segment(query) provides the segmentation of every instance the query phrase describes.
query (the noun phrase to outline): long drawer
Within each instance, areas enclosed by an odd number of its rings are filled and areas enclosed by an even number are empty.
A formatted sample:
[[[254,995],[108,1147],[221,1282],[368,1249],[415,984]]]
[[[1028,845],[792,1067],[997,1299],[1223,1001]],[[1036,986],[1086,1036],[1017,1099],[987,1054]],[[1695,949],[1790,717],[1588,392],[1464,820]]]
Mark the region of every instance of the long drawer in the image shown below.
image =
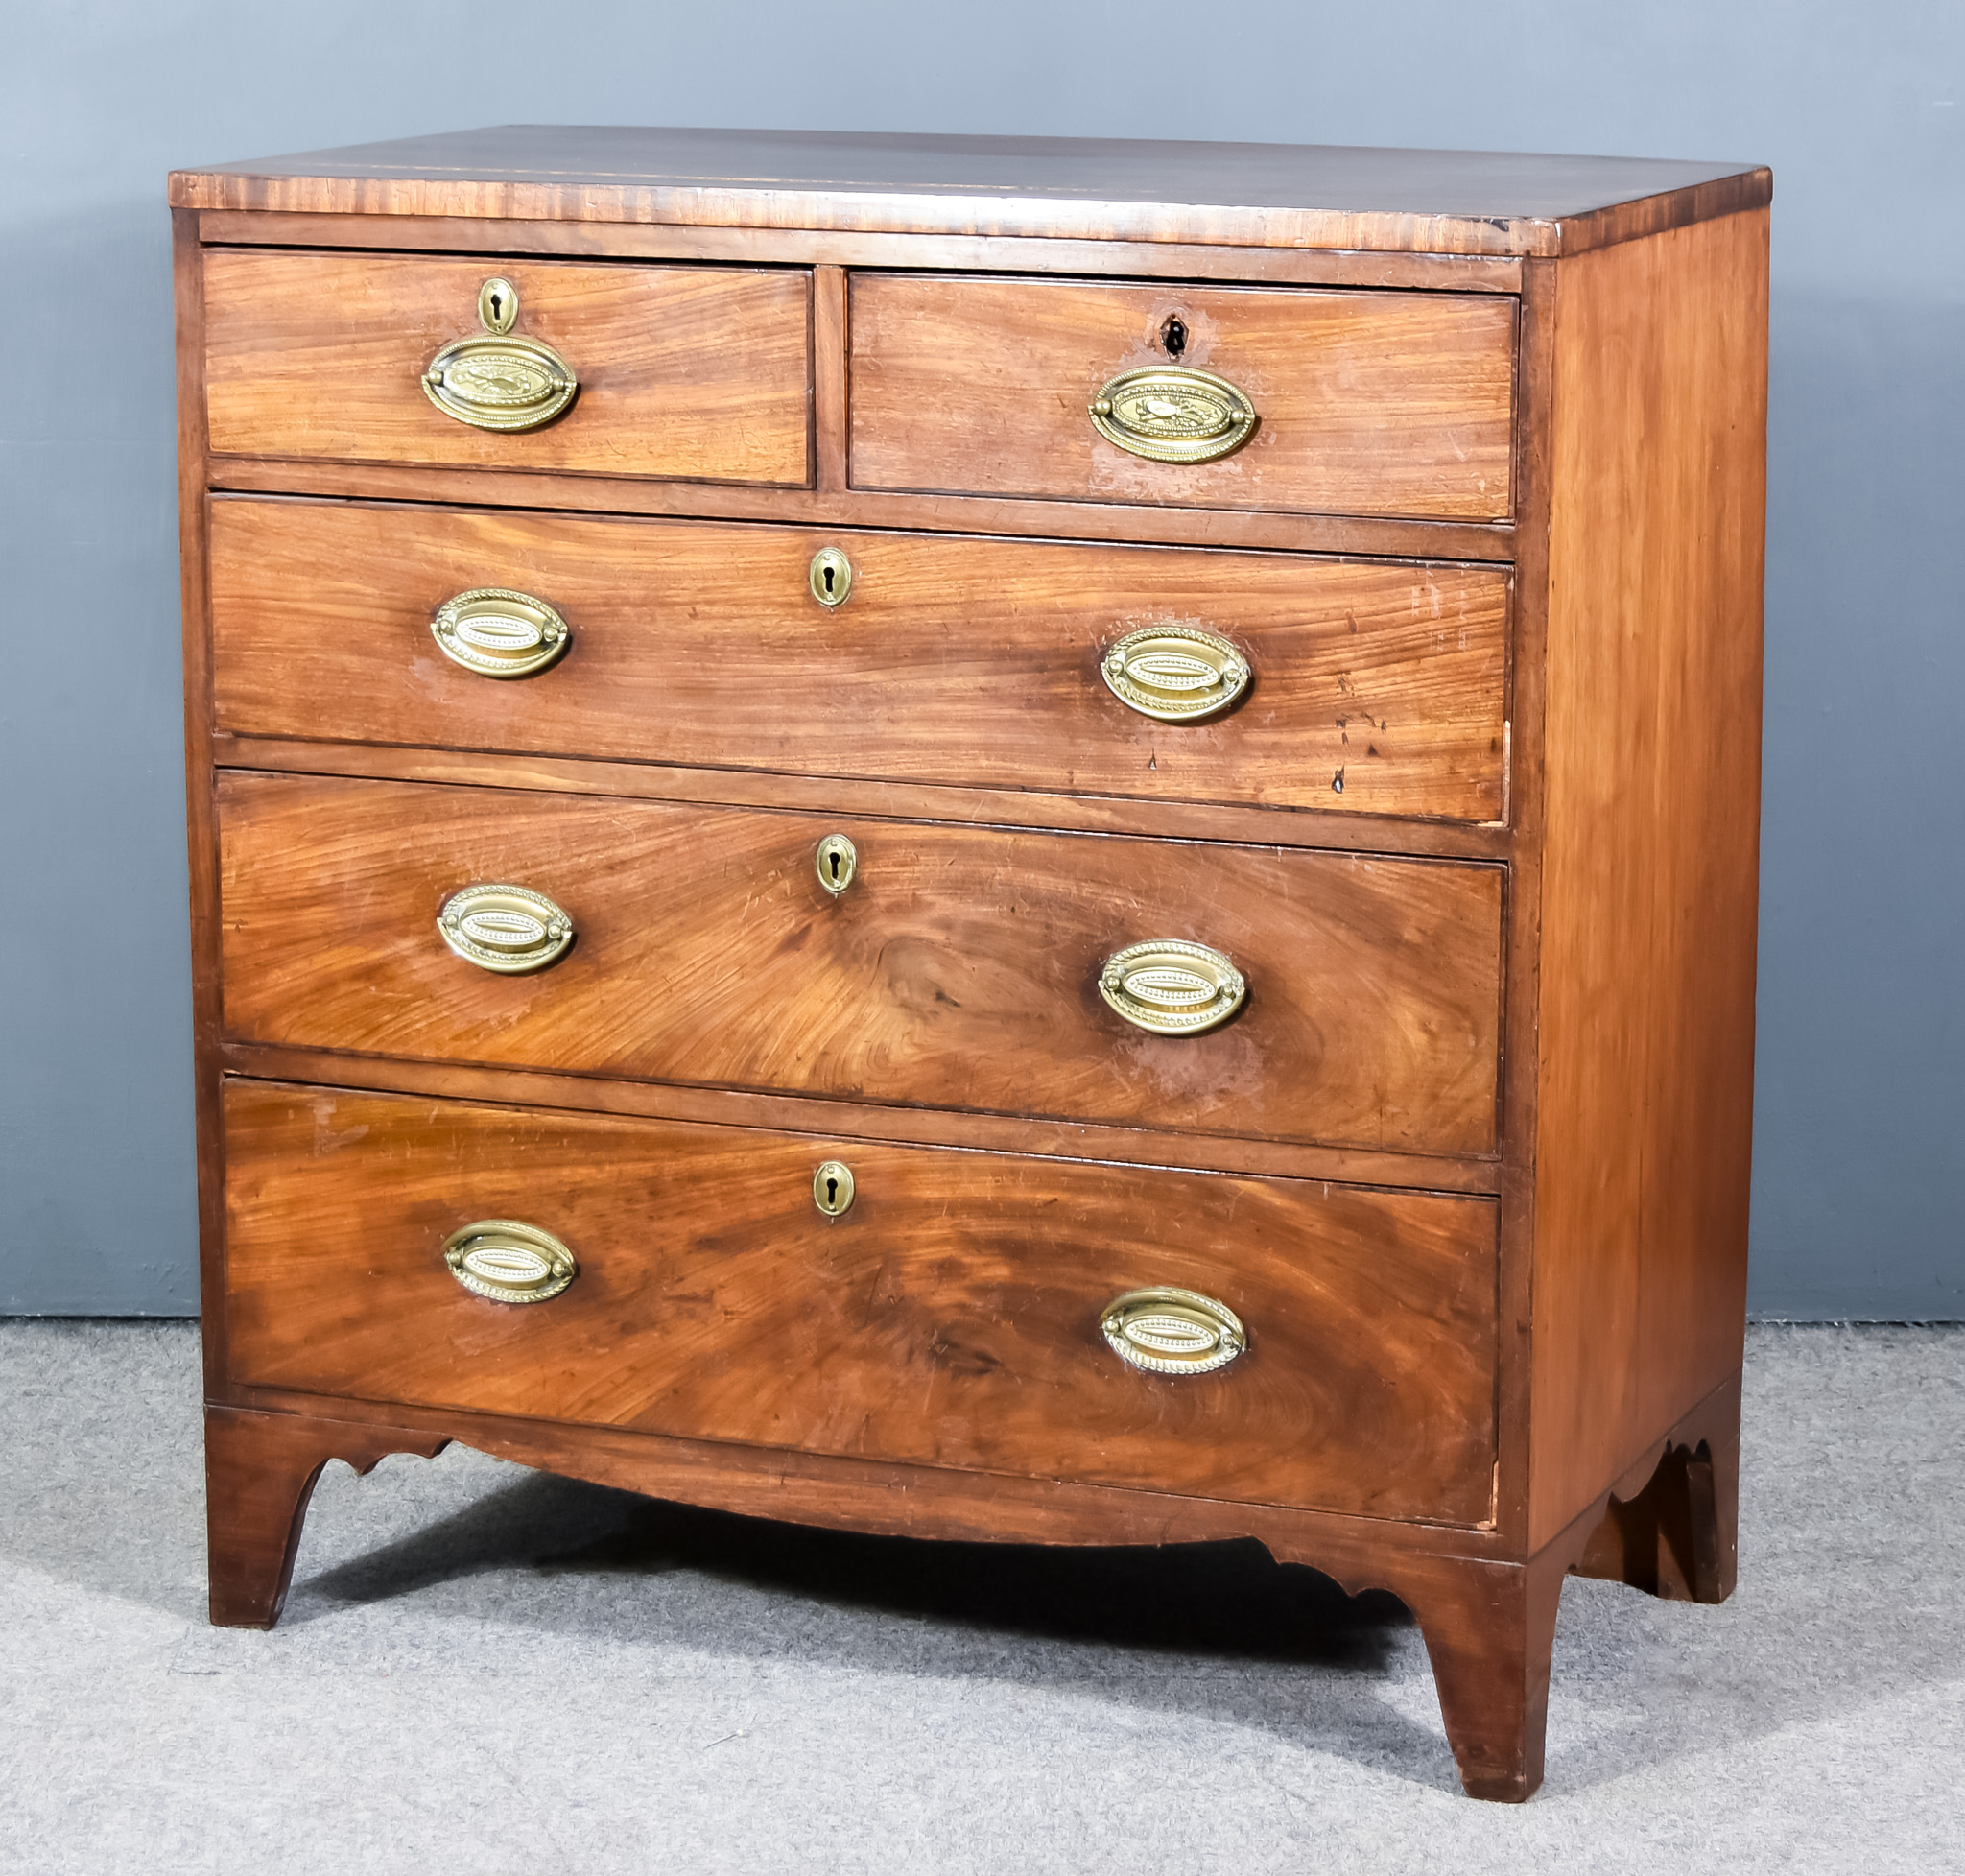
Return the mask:
[[[220,454],[804,486],[810,470],[810,283],[805,272],[212,249],[204,257],[207,409],[211,450]],[[570,405],[543,416],[524,400],[540,390],[540,359],[524,350],[502,362],[495,349],[475,359],[477,400],[444,404],[426,390],[426,375],[458,342],[492,343],[479,311],[485,283],[496,278],[516,292],[512,344],[548,347],[578,386]],[[484,429],[455,410],[471,408],[496,423],[540,421],[530,429]]]
[[[1442,1153],[1486,1153],[1495,1146],[1502,872],[1497,866],[811,816],[504,790],[230,772],[220,780],[225,1030],[238,1040]],[[1203,1033],[1155,1033],[1117,1014],[1101,983],[1115,953],[1161,939],[1203,946],[1228,960],[1246,990],[1239,1014]],[[572,921],[573,945],[533,975],[503,975],[452,953],[437,920],[463,888],[510,884],[542,895]],[[852,882],[835,897],[820,882],[819,843],[837,831],[854,847]]]
[[[1473,521],[1505,518],[1512,509],[1515,302],[1493,296],[861,274],[851,289],[851,473],[854,487],[1267,511],[1313,511]],[[1218,449],[1210,461],[1165,460]],[[1209,433],[1234,410],[1243,418]],[[1101,427],[1093,407],[1114,406]]]
[[[1502,814],[1507,571],[1454,564],[1389,564],[1250,554],[228,498],[211,504],[212,602],[217,724],[241,733],[598,756],[823,774],[1487,820]],[[508,639],[457,656],[458,601]],[[828,551],[843,555],[837,606],[814,597],[814,559]],[[1239,660],[1241,696],[1208,676]],[[526,594],[551,615],[499,602],[497,592]]]
[[[234,1080],[225,1088],[226,1283],[230,1374],[244,1385],[655,1431],[720,1440],[1466,1524],[1490,1515],[1496,1344],[1496,1216],[1492,1201],[809,1138],[777,1132],[540,1112]],[[1142,1288],[1192,1291],[1231,1312],[1246,1348],[1212,1372],[1151,1373],[1122,1361],[1103,1331],[1109,1304]],[[454,1278],[443,1247],[466,1226],[513,1220],[552,1234],[578,1269],[551,1299],[520,1304],[474,1294]],[[835,1153],[856,1179],[851,1209],[828,1219],[814,1204],[814,1173]]]

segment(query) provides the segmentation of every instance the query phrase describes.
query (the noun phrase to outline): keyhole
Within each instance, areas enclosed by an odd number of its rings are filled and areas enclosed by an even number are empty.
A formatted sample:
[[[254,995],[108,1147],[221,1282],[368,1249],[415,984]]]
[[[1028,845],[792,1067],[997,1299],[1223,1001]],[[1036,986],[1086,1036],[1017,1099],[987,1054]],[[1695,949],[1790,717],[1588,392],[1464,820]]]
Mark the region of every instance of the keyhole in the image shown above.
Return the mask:
[[[1189,334],[1184,322],[1175,315],[1168,319],[1163,326],[1161,335],[1164,347],[1170,357],[1177,359],[1181,356],[1187,344]]]
[[[816,600],[830,610],[847,602],[853,585],[853,569],[845,556],[836,548],[824,548],[814,556],[809,570],[809,589]]]
[[[478,298],[478,310],[481,321],[486,331],[496,336],[509,332],[515,323],[518,308],[518,297],[512,284],[503,277],[495,276],[483,282]]]
[[[828,1160],[816,1170],[813,1185],[813,1197],[816,1207],[828,1218],[840,1218],[852,1207],[855,1195],[855,1182],[850,1169],[840,1162]]]
[[[857,851],[852,842],[842,834],[831,834],[820,840],[816,856],[816,869],[819,885],[831,897],[838,898],[851,886],[857,869]]]

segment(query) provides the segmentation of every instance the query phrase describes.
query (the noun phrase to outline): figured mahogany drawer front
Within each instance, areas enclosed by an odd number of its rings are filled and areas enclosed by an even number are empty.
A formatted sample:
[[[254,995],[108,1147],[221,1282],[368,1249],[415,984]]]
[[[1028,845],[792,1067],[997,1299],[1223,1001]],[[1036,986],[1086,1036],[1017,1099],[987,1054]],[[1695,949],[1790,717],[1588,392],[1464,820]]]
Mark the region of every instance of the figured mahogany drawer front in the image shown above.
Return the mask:
[[[1496,1333],[1495,1210],[1491,1200],[1363,1191],[1315,1182],[1177,1173],[237,1081],[225,1088],[228,1345],[232,1380],[246,1385],[628,1428],[767,1446],[1469,1524],[1490,1515]],[[1148,1285],[1192,1290],[1226,1305],[1245,1329],[1246,1350],[1215,1371],[1164,1376],[1126,1365],[1101,1334],[1106,1304]],[[520,1306],[474,1295],[452,1277],[441,1251],[451,1233],[483,1219],[517,1220],[554,1234],[578,1263],[572,1283],[550,1300]],[[855,1201],[836,1220],[814,1206],[814,1170],[833,1155],[851,1166]]]
[[[1509,586],[1504,569],[1217,552],[384,508],[223,497],[211,504],[216,723],[238,733],[601,756],[820,774],[1492,820],[1502,814],[1503,659]],[[515,588],[552,606],[570,632],[563,656],[510,682],[445,654],[431,621],[460,592]],[[1241,659],[1249,676],[1242,697],[1198,721],[1166,721],[1138,709],[1185,706],[1179,685],[1125,701],[1103,667],[1170,627],[1176,636],[1147,641],[1180,660],[1180,632]],[[828,546],[844,554],[851,588],[832,608],[812,596],[812,560]]]
[[[478,788],[230,773],[220,782],[225,1030],[238,1040],[1442,1153],[1486,1153],[1495,1146],[1501,870],[1494,866],[874,820]],[[1167,938],[1207,945],[1232,961],[1248,992],[1239,1014],[1205,1033],[1153,1034],[1122,1018],[1101,993],[1105,961],[1127,945]],[[438,932],[438,912],[463,888],[518,885],[564,912],[575,937],[547,969],[507,976],[455,956]],[[852,842],[858,867],[837,897],[819,884],[818,843],[837,831]]]
[[[803,486],[809,475],[809,276],[805,272],[411,257],[215,249],[205,254],[207,411],[213,453]],[[552,348],[579,382],[566,411],[533,430],[487,431],[438,407],[423,378],[445,346],[485,333],[478,307],[482,286],[496,276],[517,290],[516,338]]]
[[[1515,310],[1508,297],[1441,294],[1218,288],[864,274],[851,285],[851,476],[855,487],[1481,521],[1510,514]],[[1172,366],[1202,370],[1240,392],[1255,421],[1232,452],[1205,463],[1148,460],[1107,439],[1094,423],[1090,406],[1124,373]]]

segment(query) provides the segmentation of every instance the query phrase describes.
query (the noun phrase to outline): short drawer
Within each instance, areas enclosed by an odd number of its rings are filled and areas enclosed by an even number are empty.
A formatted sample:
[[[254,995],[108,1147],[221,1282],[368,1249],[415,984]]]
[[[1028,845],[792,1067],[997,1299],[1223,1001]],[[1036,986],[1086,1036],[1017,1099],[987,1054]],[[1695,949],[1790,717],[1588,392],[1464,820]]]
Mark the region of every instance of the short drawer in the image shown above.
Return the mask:
[[[1476,521],[1510,515],[1515,311],[1512,298],[1477,295],[1216,288],[870,274],[856,276],[851,289],[851,476],[855,487]],[[1233,388],[1253,414],[1253,427],[1235,429],[1233,452],[1203,463],[1153,460],[1110,440],[1094,422],[1091,406],[1125,374],[1172,367],[1202,371]],[[1167,438],[1205,439],[1208,397],[1192,403],[1163,386]]]
[[[619,1427],[765,1446],[1464,1524],[1491,1516],[1497,1308],[1495,1205],[1482,1199],[1362,1191],[1315,1182],[1169,1172],[238,1081],[225,1088],[226,1326],[231,1379],[247,1386]],[[1123,1362],[1101,1329],[1112,1301],[1153,1287],[1190,1291],[1224,1307],[1243,1329],[1243,1351],[1212,1371],[1158,1374]],[[577,1268],[556,1296],[519,1304],[475,1294],[454,1277],[442,1250],[454,1234],[483,1220],[514,1220],[552,1234]],[[828,1219],[814,1204],[814,1175],[829,1157],[846,1163],[856,1182],[851,1209]]]
[[[413,257],[215,249],[205,254],[206,401],[214,454],[803,486],[809,475],[809,276],[805,272]],[[487,430],[443,408],[425,389],[425,374],[452,342],[488,337],[480,314],[481,288],[493,277],[508,280],[518,299],[511,338],[551,348],[579,383],[572,404],[535,429]],[[480,390],[497,396],[496,354],[478,360]],[[523,421],[529,409],[485,402],[481,409]],[[523,361],[509,385],[519,393],[535,387]]]
[[[909,534],[836,534],[756,525],[594,519],[222,497],[211,504],[216,722],[236,733],[596,756],[824,775],[1482,820],[1503,813],[1504,653],[1510,588],[1506,569]],[[529,650],[523,678],[435,633],[432,620],[460,597],[505,588],[548,606],[568,635],[549,663]],[[827,548],[845,555],[837,607],[813,597],[812,563]],[[1244,689],[1222,707],[1199,664],[1239,659]],[[1157,654],[1172,677],[1127,678]]]
[[[245,1041],[1418,1152],[1482,1154],[1495,1147],[1502,870],[1489,865],[864,819],[509,790],[233,773],[220,779],[225,1029]],[[1169,940],[1204,946],[1227,959],[1246,988],[1240,1011],[1205,1033],[1152,1033],[1117,1013],[1101,986],[1107,961],[1134,944]],[[572,945],[533,974],[506,975],[455,955],[438,931],[438,913],[465,887],[509,884],[541,894],[572,921]],[[837,831],[853,843],[857,870],[837,897],[820,885],[819,842]]]

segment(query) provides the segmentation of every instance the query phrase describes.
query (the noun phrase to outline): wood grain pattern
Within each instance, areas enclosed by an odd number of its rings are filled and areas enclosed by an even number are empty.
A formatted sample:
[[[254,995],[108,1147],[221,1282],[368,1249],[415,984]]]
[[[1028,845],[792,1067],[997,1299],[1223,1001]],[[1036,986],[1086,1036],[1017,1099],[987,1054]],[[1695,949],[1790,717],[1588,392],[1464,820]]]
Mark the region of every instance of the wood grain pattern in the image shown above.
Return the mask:
[[[1531,1543],[1550,1534],[1741,1361],[1751,1127],[1759,785],[1767,223],[1757,213],[1671,233],[1566,264],[1557,278],[1546,694],[1547,827],[1542,863]]]
[[[810,480],[810,278],[804,272],[589,265],[545,260],[483,261],[348,253],[205,249],[206,382],[212,450],[225,454],[801,486]],[[438,411],[421,390],[420,375],[443,344],[478,332],[477,292],[492,272],[509,277],[519,292],[518,333],[556,348],[580,380],[579,398],[561,418],[531,433],[486,434]]]
[[[641,1081],[603,1076],[499,1069],[228,1041],[218,1050],[225,1072],[253,1078],[419,1094],[441,1098],[730,1126],[758,1126],[901,1144],[942,1145],[1019,1154],[1492,1196],[1500,1189],[1500,1168],[1496,1159],[1383,1152],[1214,1134],[1200,1135],[1007,1114],[960,1113],[818,1097]]]
[[[175,177],[187,741],[215,1621],[273,1620],[318,1467],[450,1440],[601,1483],[757,1515],[972,1541],[1151,1542],[1243,1536],[1415,1611],[1466,1789],[1519,1800],[1540,1781],[1551,1636],[1565,1571],[1704,1601],[1733,1584],[1752,1039],[1767,172],[1716,165],[1182,145],[538,129],[472,133]],[[586,390],[566,420],[530,438],[485,438],[432,411],[415,381],[493,271],[520,280],[527,329],[574,354]],[[1152,362],[1170,312],[1194,335],[1183,360],[1243,382],[1266,419],[1247,450],[1202,471],[1145,463],[1096,440],[1082,407],[1114,371]],[[1099,685],[1091,657],[1143,606],[1213,624],[1256,653],[1257,690],[1199,735],[1133,720]],[[1252,1323],[1254,1352],[1195,1390],[1125,1371],[1095,1332],[1102,1288],[1159,1276],[1227,1295]],[[1249,1007],[1213,1036],[1148,1038],[1105,1010],[1092,974],[1107,950],[1149,932],[1219,944],[1250,974]],[[501,1311],[433,1268],[445,1230],[546,1193],[588,1267],[560,1304]],[[574,620],[575,653],[544,679],[493,687],[436,655],[429,609],[477,583],[539,587]],[[541,978],[491,979],[441,948],[433,914],[459,884],[521,878],[572,906],[580,942]],[[861,589],[835,616],[803,599],[803,563],[821,542],[854,557]],[[836,828],[860,843],[861,881],[838,903],[817,890],[811,850]],[[860,1170],[860,1204],[828,1225],[808,1199],[821,1152]],[[1360,716],[1368,766],[1328,786]]]
[[[1393,849],[1410,856],[1505,861],[1514,843],[1504,824],[1374,819],[1318,811],[1278,810],[1020,790],[867,781],[665,765],[244,736],[220,731],[213,739],[214,756],[224,767],[696,802],[995,826],[1366,852]]]
[[[432,1453],[452,1438],[503,1458],[606,1485],[744,1513],[896,1535],[1054,1543],[1165,1544],[1253,1537],[1279,1558],[1322,1571],[1352,1596],[1378,1587],[1397,1595],[1418,1619],[1435,1672],[1449,1742],[1470,1794],[1515,1802],[1530,1795],[1541,1776],[1549,1648],[1564,1571],[1588,1561],[1603,1500],[1528,1559],[1505,1555],[1492,1529],[1394,1521],[1172,1493],[685,1438],[599,1426],[572,1426],[455,1410],[413,1410],[343,1398],[324,1413],[317,1397],[240,1389],[257,1408],[207,1411],[207,1431],[225,1427],[232,1482],[212,1502],[242,1507],[249,1522],[236,1546],[215,1527],[215,1555],[258,1559],[238,1588],[260,1587],[269,1615],[245,1614],[258,1627],[278,1613],[267,1508],[288,1503],[300,1462],[334,1455],[364,1468],[383,1452]],[[1725,1389],[1669,1433],[1668,1450],[1702,1448],[1717,1456],[1739,1425],[1737,1377],[1728,1423]],[[1619,1483],[1634,1495],[1644,1483],[1641,1471]]]
[[[1498,1802],[1524,1802],[1540,1787],[1544,1773],[1547,1710],[1553,1641],[1567,1555],[1553,1551],[1512,1567],[1471,1564],[1429,1570],[1407,1593],[1425,1640],[1445,1724],[1465,1791],[1469,1796]]]
[[[206,1406],[204,1434],[210,1623],[217,1626],[269,1628],[276,1624],[288,1594],[307,1506],[327,1460],[340,1458],[364,1474],[389,1454],[410,1450],[431,1458],[448,1442],[444,1437],[349,1423]]]
[[[226,774],[221,781],[226,1033],[232,1039],[471,1062],[1445,1153],[1490,1152],[1495,1131],[1501,879],[1493,867],[959,828],[359,781]],[[1251,986],[1238,1018],[1202,1035],[1152,1036],[1121,1021],[1098,994],[1098,968],[1121,945],[1157,937],[1200,940],[1229,954]],[[555,966],[530,977],[497,977],[451,956],[435,930],[438,908],[464,884],[509,880],[548,894],[573,916],[579,940]],[[860,851],[856,883],[835,901],[817,883],[817,842],[843,826]]]
[[[1055,1162],[776,1134],[429,1104],[414,1099],[230,1083],[226,1091],[234,1380],[791,1448],[1474,1524],[1488,1514],[1492,1466],[1493,1207],[1485,1201]],[[1216,1374],[1173,1378],[1130,1370],[1103,1344],[1098,1318],[1114,1295],[1160,1282],[1224,1300],[1249,1327],[1248,1352]],[[470,1295],[444,1269],[439,1247],[451,1230],[481,1217],[522,1218],[560,1236],[580,1262],[573,1286],[548,1303],[514,1308]],[[858,1197],[843,1219],[823,1219],[810,1197],[815,1167],[849,1150]]]
[[[1571,1567],[1574,1574],[1622,1582],[1663,1599],[1716,1603],[1733,1594],[1738,1571],[1740,1377],[1738,1373],[1704,1401],[1618,1482],[1583,1554]],[[1647,1477],[1643,1469],[1656,1460]]]
[[[835,265],[819,265],[813,268],[814,451],[816,494],[834,499],[847,488],[847,289],[844,270]]]
[[[1498,254],[1564,254],[1765,204],[1772,188],[1768,171],[1737,165],[1599,157],[1252,144],[600,127],[507,126],[174,174],[170,201],[185,208],[421,215],[1215,243],[1264,247]]]
[[[1549,430],[1554,385],[1552,322],[1555,261],[1525,260],[1518,340],[1518,426],[1514,476],[1518,509],[1516,579],[1510,663],[1507,810],[1510,835],[1504,928],[1500,1270],[1502,1336],[1498,1520],[1519,1556],[1527,1550],[1533,1313],[1536,1250],[1534,1207],[1541,892],[1540,856],[1544,827],[1544,653],[1548,610]]]
[[[1500,819],[1508,577],[1500,569],[1371,564],[1193,552],[227,499],[214,503],[211,527],[217,724],[233,733],[591,756],[837,776],[1480,820]],[[1193,724],[1162,724],[1124,706],[1099,677],[1102,651],[1127,630],[1177,621],[1230,637],[1251,660],[1255,687],[1232,713]],[[485,678],[445,658],[428,629],[433,611],[455,593],[479,586],[518,587],[553,604],[573,627],[572,651],[549,671],[523,681]],[[809,596],[806,570],[821,546],[842,547],[855,568],[851,598],[832,612]]]
[[[221,1383],[225,1369],[225,1318],[223,1306],[223,1134],[219,1104],[222,1002],[221,925],[213,759],[212,689],[206,479],[208,458],[203,393],[203,273],[192,212],[173,212],[173,267],[185,770],[192,1028],[203,1371],[207,1391]]]
[[[865,274],[851,277],[852,484],[860,488],[1488,521],[1509,516],[1515,308],[1507,298]],[[1116,373],[1170,362],[1159,336],[1172,316],[1189,329],[1180,363],[1225,376],[1251,399],[1261,418],[1252,439],[1230,458],[1194,466],[1147,462],[1103,439],[1093,427],[1085,407]]]
[[[1504,824],[1369,819],[1345,814],[1160,801],[1025,790],[863,781],[665,765],[240,736],[222,731],[213,738],[214,756],[225,767],[697,802],[995,826],[1370,852],[1392,848],[1411,856],[1505,861],[1514,843]]]
[[[1511,522],[1465,523],[1225,510],[1193,510],[1116,503],[761,487],[506,469],[489,476],[473,470],[221,455],[210,462],[209,485],[214,490],[660,516],[774,521],[782,524],[1093,539],[1123,543],[1207,546],[1501,563],[1512,558],[1515,532]]]
[[[528,253],[694,262],[1114,275],[1431,291],[1513,293],[1521,286],[1522,261],[1511,256],[1204,246],[1178,243],[1005,237],[484,219],[457,216],[207,210],[196,215],[200,239],[207,245],[348,248],[433,252]]]

